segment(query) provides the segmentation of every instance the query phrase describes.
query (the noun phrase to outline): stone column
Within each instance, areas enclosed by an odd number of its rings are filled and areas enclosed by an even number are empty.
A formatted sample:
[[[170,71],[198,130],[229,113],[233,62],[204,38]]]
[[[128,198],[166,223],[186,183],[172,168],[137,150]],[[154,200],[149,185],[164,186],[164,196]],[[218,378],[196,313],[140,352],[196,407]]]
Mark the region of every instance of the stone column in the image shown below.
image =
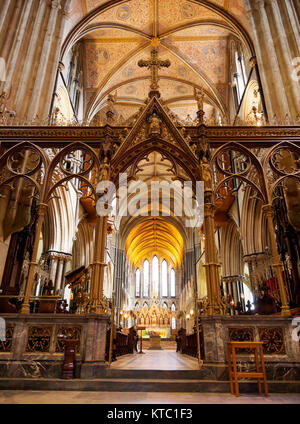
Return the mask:
[[[6,81],[3,90],[7,92],[12,82],[14,73],[16,69],[16,65],[18,60],[21,47],[25,32],[28,24],[29,16],[31,11],[33,0],[26,0],[24,5],[24,9],[22,12],[22,16],[20,20],[19,27],[17,30],[16,38],[14,42],[13,48],[10,53],[8,63],[7,76]]]
[[[60,289],[60,295],[64,296],[63,295],[64,291],[64,277],[67,263],[69,259],[69,258],[64,257],[66,258],[63,259],[62,271],[61,276],[60,286],[59,291]]]
[[[278,5],[278,0],[266,0],[266,12],[268,15],[273,14],[273,28],[274,26],[273,36],[274,44],[279,64],[281,71],[284,84],[284,88],[286,92],[290,110],[290,115],[296,117],[300,109],[300,92],[298,82],[293,81],[292,76],[293,72],[292,59],[293,59],[288,42],[284,24]],[[274,38],[275,33],[278,37]]]
[[[0,32],[2,29],[2,27],[8,12],[10,1],[11,0],[2,0],[2,4],[0,12]]]
[[[19,313],[30,314],[29,299],[31,294],[34,276],[35,268],[37,264],[37,256],[38,248],[42,226],[47,209],[48,205],[43,203],[40,203],[38,211],[38,219],[36,227],[32,256],[31,262],[29,264],[29,268],[27,282],[25,291],[24,300],[21,308]]]
[[[47,71],[48,62],[51,50],[51,45],[53,41],[54,32],[56,27],[56,23],[58,12],[61,7],[61,0],[51,0],[51,9],[47,27],[47,29],[42,49],[42,52],[39,61],[39,65],[35,80],[35,82],[28,111],[28,118],[34,118],[37,114],[39,106],[39,101],[42,91],[46,73]]]
[[[277,0],[245,0],[246,8],[252,28],[255,48],[257,56],[269,117],[271,118],[276,114],[277,118],[283,121],[287,113],[292,119],[296,119],[299,109],[299,101],[300,93],[299,86],[292,79],[292,72],[293,70],[291,61],[292,56],[287,38],[288,31],[283,25],[281,13],[279,9]],[[285,25],[288,25],[286,20]]]
[[[300,51],[300,13],[298,18],[297,15],[295,8],[293,4],[293,0],[284,0],[286,1],[282,3],[285,9],[286,13],[285,27],[286,25],[287,27],[290,22],[289,29],[289,35],[288,40],[293,47],[294,49],[294,55],[299,57]],[[300,8],[299,1],[297,0],[297,3],[300,11]]]
[[[292,2],[291,6],[293,5],[295,12],[298,18],[299,21],[300,19],[300,5],[298,0],[292,0]]]
[[[236,306],[238,301],[239,301],[237,289],[237,283],[236,278],[232,278],[232,282],[233,292],[233,299],[234,297],[235,306]]]
[[[55,283],[56,277],[57,268],[58,264],[58,256],[53,256],[51,260],[50,277],[50,281],[51,279],[53,283]]]
[[[59,261],[58,261],[56,277],[55,282],[55,295],[59,291],[61,286],[62,272],[64,264],[64,259],[63,257],[59,257]]]
[[[274,213],[271,204],[263,205],[263,211],[266,215],[268,228],[271,247],[272,259],[272,264],[274,268],[278,283],[279,287],[280,294],[282,306],[281,307],[281,314],[287,316],[291,315],[291,313],[288,305],[286,291],[282,273],[283,271],[283,265],[280,258],[278,251],[275,235],[275,230],[273,221],[273,217]]]
[[[18,107],[19,104],[24,101],[24,97],[28,88],[28,81],[31,76],[33,66],[33,62],[36,51],[36,47],[41,34],[44,15],[46,7],[46,3],[44,0],[40,0],[30,39],[25,62],[22,72],[22,79],[18,87],[14,104],[13,110],[17,110],[20,109],[20,112],[18,112],[18,116],[24,116],[26,111],[23,106],[23,115],[21,108]]]
[[[61,46],[66,20],[69,12],[68,9],[72,3],[68,0],[65,7],[62,11],[61,16],[62,14],[60,25],[59,33],[56,38],[56,51],[54,59],[52,65],[49,66],[51,70],[50,79],[49,83],[46,87],[46,94],[45,98],[47,99],[43,112],[44,114],[53,112],[50,110],[51,100],[53,93],[56,89],[55,83],[57,74],[57,70],[59,66],[59,62]]]
[[[9,25],[5,34],[5,37],[2,33],[3,42],[0,38],[0,42],[2,41],[1,47],[0,50],[0,56],[4,58],[7,61],[9,57],[10,52],[13,45],[13,40],[16,33],[16,31],[20,17],[22,9],[24,6],[24,2],[21,0],[17,0],[14,5],[11,15],[11,17],[9,12],[4,18],[5,19],[6,17],[9,21]]]

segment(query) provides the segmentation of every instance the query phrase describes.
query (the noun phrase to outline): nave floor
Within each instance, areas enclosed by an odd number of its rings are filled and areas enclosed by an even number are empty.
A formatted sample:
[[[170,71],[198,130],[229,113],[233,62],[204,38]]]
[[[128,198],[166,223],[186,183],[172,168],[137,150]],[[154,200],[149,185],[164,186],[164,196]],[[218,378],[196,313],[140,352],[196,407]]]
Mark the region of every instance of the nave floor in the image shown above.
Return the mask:
[[[152,370],[192,370],[199,369],[198,360],[195,358],[185,355],[183,355],[172,350],[143,350],[144,354],[136,353],[132,355],[125,355],[117,358],[117,360],[111,364],[111,369],[129,369]]]
[[[166,392],[162,393],[148,392],[106,392],[84,391],[33,391],[5,390],[0,392],[0,404],[267,404],[300,404],[300,394],[271,394],[267,399],[263,396],[253,395],[242,395],[237,398],[229,394],[217,393],[172,393]]]

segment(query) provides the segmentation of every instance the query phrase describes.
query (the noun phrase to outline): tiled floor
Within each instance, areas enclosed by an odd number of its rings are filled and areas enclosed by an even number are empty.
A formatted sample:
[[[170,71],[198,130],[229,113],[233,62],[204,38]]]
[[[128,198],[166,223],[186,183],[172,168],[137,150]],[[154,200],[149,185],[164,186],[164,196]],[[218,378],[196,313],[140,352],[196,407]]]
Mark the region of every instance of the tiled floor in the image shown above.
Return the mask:
[[[271,394],[267,399],[263,396],[251,395],[242,395],[238,398],[234,397],[229,394],[195,393],[169,393],[125,392],[120,392],[58,391],[8,391],[0,391],[0,404],[245,404],[300,404],[300,395],[294,394]]]
[[[126,355],[121,357],[118,357],[117,361],[112,363],[111,368],[118,369],[138,369],[163,370],[190,370],[199,369],[198,361],[195,358],[180,354],[175,351],[167,350],[145,350],[143,354]]]

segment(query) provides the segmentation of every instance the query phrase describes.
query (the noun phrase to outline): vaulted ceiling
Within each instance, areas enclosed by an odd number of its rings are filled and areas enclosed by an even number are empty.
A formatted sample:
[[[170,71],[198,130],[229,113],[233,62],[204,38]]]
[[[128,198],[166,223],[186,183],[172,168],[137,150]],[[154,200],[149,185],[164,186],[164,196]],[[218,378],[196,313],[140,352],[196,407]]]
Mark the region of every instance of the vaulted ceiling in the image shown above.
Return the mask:
[[[160,60],[170,59],[171,67],[159,69],[159,86],[162,98],[168,105],[172,111],[181,117],[190,115],[193,120],[196,114],[196,103],[193,96],[194,88],[203,86],[206,94],[204,108],[207,115],[214,113],[213,108],[226,115],[228,104],[228,92],[230,80],[229,63],[230,41],[236,39],[241,40],[247,48],[249,26],[242,0],[193,0],[129,0],[125,2],[98,0],[72,0],[68,23],[70,31],[64,45],[69,47],[77,40],[82,40],[84,47],[84,76],[86,117],[91,118],[106,105],[107,95],[116,91],[118,99],[116,106],[117,113],[126,119],[138,110],[147,98],[150,84],[150,70],[138,67],[137,63],[141,59],[149,59],[153,45],[157,45]],[[77,23],[75,30],[70,29]]]
[[[132,229],[127,239],[125,249],[129,259],[130,263],[137,267],[141,265],[142,261],[148,258],[150,261],[154,255],[156,255],[161,258],[165,259],[175,267],[180,267],[182,261],[184,248],[182,236],[178,230],[171,224],[159,217],[152,217],[146,219]]]

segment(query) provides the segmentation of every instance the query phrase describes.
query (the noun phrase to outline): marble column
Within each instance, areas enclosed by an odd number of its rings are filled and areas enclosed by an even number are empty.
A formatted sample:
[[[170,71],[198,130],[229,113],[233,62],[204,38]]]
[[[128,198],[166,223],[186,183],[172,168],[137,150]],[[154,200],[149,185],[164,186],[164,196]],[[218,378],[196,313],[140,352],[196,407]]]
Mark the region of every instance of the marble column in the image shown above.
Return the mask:
[[[55,282],[55,294],[58,294],[59,290],[60,292],[61,285],[62,275],[64,263],[65,262],[63,257],[60,257],[58,262],[57,269],[56,277]]]
[[[58,256],[53,256],[51,260],[50,273],[50,279],[53,283],[54,284],[55,282],[57,269],[58,261]]]

